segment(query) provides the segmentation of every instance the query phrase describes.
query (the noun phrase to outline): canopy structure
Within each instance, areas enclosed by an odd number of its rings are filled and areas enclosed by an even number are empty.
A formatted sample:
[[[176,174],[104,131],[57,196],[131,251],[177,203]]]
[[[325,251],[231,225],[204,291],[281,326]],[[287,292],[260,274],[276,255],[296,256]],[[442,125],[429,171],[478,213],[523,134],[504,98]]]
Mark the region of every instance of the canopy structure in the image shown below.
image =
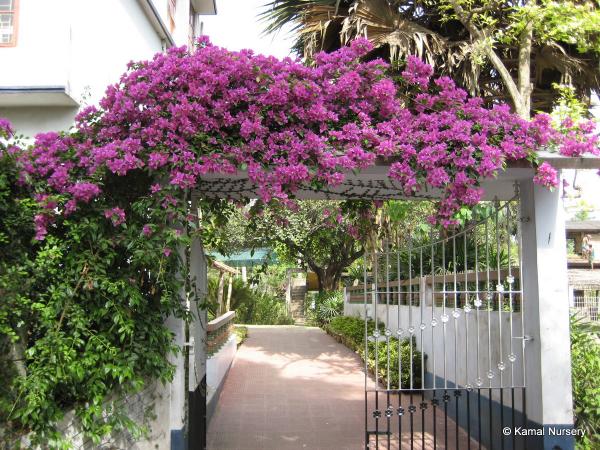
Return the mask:
[[[209,253],[209,256],[220,262],[223,262],[232,267],[250,267],[264,264],[265,263],[273,264],[277,263],[277,258],[273,250],[268,248],[259,248],[254,250],[246,250],[228,255],[223,255],[217,252],[213,252]]]

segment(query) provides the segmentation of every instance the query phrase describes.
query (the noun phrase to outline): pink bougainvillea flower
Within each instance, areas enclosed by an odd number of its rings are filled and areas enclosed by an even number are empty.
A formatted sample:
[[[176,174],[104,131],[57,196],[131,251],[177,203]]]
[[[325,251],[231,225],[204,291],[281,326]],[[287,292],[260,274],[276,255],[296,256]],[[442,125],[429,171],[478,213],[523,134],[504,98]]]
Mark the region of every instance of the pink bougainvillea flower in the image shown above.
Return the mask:
[[[104,211],[104,216],[108,219],[110,219],[113,225],[116,226],[120,225],[126,221],[126,215],[124,210],[118,207],[115,207]]]
[[[534,182],[541,185],[551,188],[557,187],[559,183],[558,174],[557,170],[548,163],[544,161],[537,169],[536,174],[534,178]]]
[[[193,53],[182,47],[169,49],[150,60],[132,64],[116,85],[110,85],[98,106],[83,109],[77,116],[74,134],[43,133],[36,136],[35,145],[17,155],[23,170],[22,178],[65,202],[56,209],[70,215],[82,204],[97,204],[100,211],[111,211],[110,218],[116,225],[124,221],[102,183],[111,178],[147,175],[147,189],[156,209],[165,210],[165,219],[173,221],[179,217],[183,193],[204,182],[207,174],[234,175],[238,169],[243,169],[263,202],[277,201],[293,209],[296,192],[306,186],[314,190],[343,183],[347,173],[373,166],[381,157],[390,161],[389,176],[406,196],[418,196],[427,185],[437,186],[441,196],[435,222],[450,226],[461,207],[475,204],[481,197],[480,180],[496,175],[509,162],[527,158],[540,149],[555,149],[563,155],[599,154],[597,133],[592,123],[567,121],[554,128],[548,115],[539,114],[529,122],[512,113],[508,105],[497,104],[488,109],[480,98],[472,98],[449,77],[433,78],[433,67],[410,55],[399,80],[387,76],[389,65],[381,60],[363,61],[373,45],[361,38],[334,52],[316,54],[312,66],[287,58],[281,61],[245,50],[235,52],[214,46],[203,36]],[[548,165],[539,166],[535,181],[546,186],[555,186],[556,174]],[[39,236],[56,215],[39,220]],[[10,130],[6,121],[1,122],[0,129]]]
[[[8,138],[12,136],[14,132],[13,131],[11,123],[6,119],[0,117],[0,137],[3,137]]]

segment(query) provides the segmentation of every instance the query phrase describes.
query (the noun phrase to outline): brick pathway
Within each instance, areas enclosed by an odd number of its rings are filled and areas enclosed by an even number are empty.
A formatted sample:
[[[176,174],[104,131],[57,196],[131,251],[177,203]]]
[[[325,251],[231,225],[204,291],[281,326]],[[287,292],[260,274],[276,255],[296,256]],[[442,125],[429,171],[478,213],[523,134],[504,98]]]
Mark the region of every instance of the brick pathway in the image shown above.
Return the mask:
[[[317,328],[286,326],[269,327],[265,326],[249,326],[249,337],[239,350],[233,365],[228,375],[217,407],[208,429],[208,450],[267,449],[319,449],[328,450],[364,448],[364,379],[363,364],[358,356]],[[433,448],[430,439],[426,439],[426,448]],[[466,436],[461,436],[461,443],[466,443]],[[388,445],[380,445],[381,450]],[[394,444],[389,448],[399,448]]]

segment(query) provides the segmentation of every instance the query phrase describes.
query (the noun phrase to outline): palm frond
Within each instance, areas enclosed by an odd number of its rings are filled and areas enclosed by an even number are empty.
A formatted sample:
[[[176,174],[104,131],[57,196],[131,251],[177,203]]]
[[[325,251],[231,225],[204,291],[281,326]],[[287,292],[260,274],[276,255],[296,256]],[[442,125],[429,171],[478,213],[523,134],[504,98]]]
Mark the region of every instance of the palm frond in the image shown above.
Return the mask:
[[[345,44],[357,37],[362,36],[370,40],[376,47],[389,46],[390,60],[394,62],[406,55],[412,54],[424,59],[429,63],[435,66],[436,62],[436,55],[441,55],[447,48],[445,39],[436,33],[415,22],[408,20],[401,15],[398,9],[393,7],[385,0],[372,0],[368,1],[356,1],[349,9],[349,15],[344,19],[341,33],[342,41]]]
[[[314,52],[328,48],[324,44],[327,39],[329,26],[336,21],[339,25],[347,13],[347,0],[274,0],[264,6],[265,10],[259,15],[260,20],[266,23],[264,34],[279,32],[284,26],[290,26],[291,31],[296,34],[297,38],[293,48],[306,56],[311,56]]]

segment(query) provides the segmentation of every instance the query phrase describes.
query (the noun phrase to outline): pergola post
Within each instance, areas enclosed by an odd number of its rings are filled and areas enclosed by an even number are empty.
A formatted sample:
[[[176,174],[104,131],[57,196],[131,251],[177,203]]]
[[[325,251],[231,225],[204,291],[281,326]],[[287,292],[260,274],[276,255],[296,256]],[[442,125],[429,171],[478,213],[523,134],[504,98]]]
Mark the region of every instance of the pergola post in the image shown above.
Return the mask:
[[[193,316],[189,331],[190,341],[188,394],[189,433],[188,450],[204,450],[206,446],[206,435],[207,425],[206,412],[207,408],[206,401],[206,350],[207,328],[207,311],[198,307],[196,302],[190,301],[190,311]],[[195,238],[192,242],[190,252],[190,276],[191,284],[197,297],[200,301],[206,296],[207,284],[207,262],[199,239]]]
[[[531,179],[521,183],[522,256],[524,325],[526,380],[526,410],[529,428],[544,429],[544,436],[529,436],[528,449],[559,449],[566,450],[574,448],[574,438],[562,432],[573,429],[569,314],[565,218],[559,189],[551,191],[544,187],[535,185]]]
[[[218,315],[220,315],[224,313],[224,292],[225,272],[222,270],[220,270],[219,276],[217,296],[218,304]]]
[[[228,289],[226,305],[226,311],[224,312],[229,312],[231,309],[232,287],[233,289],[233,275],[229,273],[228,280]]]
[[[173,379],[169,386],[170,390],[169,395],[170,401],[169,410],[170,450],[177,450],[185,448],[186,436],[185,423],[186,415],[185,411],[186,401],[186,394],[185,352],[178,353],[169,353],[168,358],[170,363],[173,364],[175,369]],[[186,341],[185,337],[185,322],[183,318],[172,315],[167,318],[165,325],[173,334],[173,344],[183,350]],[[186,249],[182,245],[178,250],[181,260],[186,261]],[[186,302],[186,297],[185,286],[180,290],[180,302]],[[187,274],[179,272],[179,277],[184,278]]]

